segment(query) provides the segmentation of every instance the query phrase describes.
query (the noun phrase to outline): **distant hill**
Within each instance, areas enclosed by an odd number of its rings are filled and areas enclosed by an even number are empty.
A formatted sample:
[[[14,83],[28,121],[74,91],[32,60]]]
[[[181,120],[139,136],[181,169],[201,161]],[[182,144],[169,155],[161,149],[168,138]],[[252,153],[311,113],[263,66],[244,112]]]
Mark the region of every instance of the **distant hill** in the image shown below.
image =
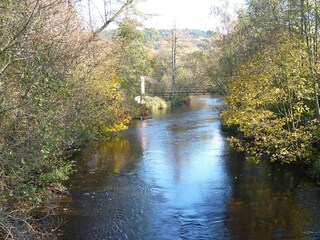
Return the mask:
[[[197,29],[177,29],[177,31],[186,35],[189,35],[198,38],[209,38],[215,33],[212,31],[205,31]],[[158,31],[162,37],[166,37],[170,35],[172,30],[159,29]]]
[[[214,35],[214,31],[205,31],[197,29],[177,29],[177,35],[178,43],[185,45],[183,46],[185,47],[199,49],[205,49],[207,44],[206,44],[210,37]],[[150,29],[145,29],[144,32],[145,32],[145,36],[151,41],[154,46],[154,49],[157,50],[167,45],[171,38],[172,32],[172,30],[162,29],[158,30]]]
[[[182,44],[183,42],[184,47],[199,49],[206,49],[206,44],[210,37],[212,37],[215,33],[212,31],[205,31],[197,29],[176,29],[177,33],[178,43]],[[159,50],[161,47],[165,47],[169,42],[171,38],[172,30],[164,29],[157,30],[155,29],[145,29],[141,31],[143,31],[146,37],[153,45],[155,50]],[[117,33],[117,28],[112,30],[107,30],[102,33],[105,38],[113,38]]]

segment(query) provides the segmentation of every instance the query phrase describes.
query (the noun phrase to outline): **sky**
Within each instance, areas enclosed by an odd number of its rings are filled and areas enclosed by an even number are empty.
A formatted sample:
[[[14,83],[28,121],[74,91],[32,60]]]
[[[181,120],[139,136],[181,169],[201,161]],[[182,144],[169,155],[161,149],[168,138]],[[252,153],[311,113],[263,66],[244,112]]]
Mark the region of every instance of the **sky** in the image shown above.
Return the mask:
[[[227,9],[231,12],[235,12],[235,10],[240,8],[244,6],[245,0],[176,0],[146,0],[140,2],[137,7],[143,12],[154,16],[145,21],[145,26],[160,29],[170,29],[174,27],[175,24],[177,28],[182,28],[208,30],[214,30],[218,27],[219,23],[219,19],[212,14],[210,14],[212,7],[222,6],[227,4]]]

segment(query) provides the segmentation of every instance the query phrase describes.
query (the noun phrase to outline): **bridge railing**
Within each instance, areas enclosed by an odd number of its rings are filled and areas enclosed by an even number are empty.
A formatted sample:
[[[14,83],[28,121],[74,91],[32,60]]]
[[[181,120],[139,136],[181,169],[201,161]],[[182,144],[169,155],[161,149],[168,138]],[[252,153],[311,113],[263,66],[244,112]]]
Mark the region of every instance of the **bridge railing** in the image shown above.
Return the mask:
[[[151,90],[144,95],[155,96],[173,96],[171,95],[177,96],[196,95],[206,95],[213,94],[214,92],[214,88],[213,90],[212,86],[206,86],[204,87],[197,87],[199,88],[191,87],[193,88],[183,87],[176,90],[177,91],[165,90],[166,91],[161,90],[157,91],[158,90]]]

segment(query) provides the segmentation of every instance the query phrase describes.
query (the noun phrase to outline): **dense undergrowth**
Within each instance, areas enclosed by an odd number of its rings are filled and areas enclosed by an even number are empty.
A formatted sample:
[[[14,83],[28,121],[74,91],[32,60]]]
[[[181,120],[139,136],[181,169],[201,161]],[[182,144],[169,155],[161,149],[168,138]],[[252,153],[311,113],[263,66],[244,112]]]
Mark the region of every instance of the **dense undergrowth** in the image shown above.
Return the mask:
[[[225,95],[225,107],[220,115],[224,124],[239,133],[228,139],[236,149],[246,152],[251,160],[256,162],[263,158],[283,164],[296,164],[307,165],[311,167],[309,173],[315,177],[320,177],[320,149],[319,74],[319,41],[318,34],[319,13],[318,2],[306,0],[302,1],[284,0],[279,1],[271,0],[266,1],[250,0],[246,10],[241,11],[236,22],[230,24],[227,32],[214,36],[213,42],[215,46],[209,56],[219,56],[218,60],[211,58],[212,62],[210,72],[212,78]]]
[[[64,190],[61,182],[67,178],[72,168],[72,163],[66,157],[75,149],[89,140],[110,137],[113,132],[124,129],[129,120],[131,108],[121,87],[122,81],[118,76],[119,57],[114,50],[117,45],[117,40],[103,40],[84,29],[82,23],[73,6],[64,0],[51,1],[43,0],[15,1],[5,0],[0,2],[0,168],[0,239],[48,239],[52,233],[50,229],[54,229],[53,220],[58,203],[56,194]]]

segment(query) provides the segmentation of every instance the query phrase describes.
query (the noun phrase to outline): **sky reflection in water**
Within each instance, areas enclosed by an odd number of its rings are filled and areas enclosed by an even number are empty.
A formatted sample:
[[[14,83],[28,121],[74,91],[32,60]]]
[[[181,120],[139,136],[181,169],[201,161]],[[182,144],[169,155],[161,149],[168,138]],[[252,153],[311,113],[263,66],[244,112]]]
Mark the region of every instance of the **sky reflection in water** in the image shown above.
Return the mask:
[[[213,108],[221,103],[216,99],[205,98],[194,100],[191,105],[174,108],[165,113],[156,113],[151,120],[134,122],[130,128],[116,139],[105,143],[96,148],[88,149],[77,155],[78,170],[68,183],[74,198],[64,216],[66,223],[62,226],[60,239],[320,239],[319,231],[319,218],[313,209],[319,209],[320,195],[318,189],[304,190],[293,189],[299,178],[293,171],[266,164],[257,165],[246,162],[241,155],[231,151],[222,132],[218,114]],[[306,199],[306,193],[312,197]]]

